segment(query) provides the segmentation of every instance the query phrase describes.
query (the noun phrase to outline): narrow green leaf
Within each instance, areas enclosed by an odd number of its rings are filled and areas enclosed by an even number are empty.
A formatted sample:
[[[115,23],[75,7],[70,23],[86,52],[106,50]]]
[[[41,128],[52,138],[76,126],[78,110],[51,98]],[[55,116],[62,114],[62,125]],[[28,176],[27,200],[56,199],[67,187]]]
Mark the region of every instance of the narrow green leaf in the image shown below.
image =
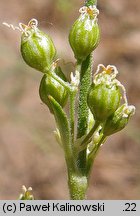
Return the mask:
[[[68,164],[72,166],[73,160],[73,151],[71,143],[71,139],[70,128],[69,122],[66,114],[63,110],[61,106],[56,101],[52,96],[48,96],[49,99],[52,106],[53,112],[54,110],[54,115],[57,125],[59,129],[63,145],[63,146],[65,153],[66,160]]]

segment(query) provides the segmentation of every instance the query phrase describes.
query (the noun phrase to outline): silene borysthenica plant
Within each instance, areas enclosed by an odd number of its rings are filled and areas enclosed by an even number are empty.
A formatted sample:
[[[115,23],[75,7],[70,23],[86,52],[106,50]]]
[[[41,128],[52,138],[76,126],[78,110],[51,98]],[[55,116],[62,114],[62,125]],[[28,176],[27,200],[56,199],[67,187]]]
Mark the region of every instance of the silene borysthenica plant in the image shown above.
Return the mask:
[[[100,32],[97,17],[99,13],[96,0],[86,0],[84,6],[79,11],[80,13],[79,17],[75,22],[72,27],[69,34],[69,42],[74,54],[76,61],[75,71],[70,76],[70,83],[66,78],[60,67],[56,58],[56,49],[52,40],[49,36],[38,28],[38,23],[36,19],[31,19],[27,25],[20,23],[18,27],[14,27],[5,23],[4,24],[15,29],[19,29],[21,32],[21,53],[24,60],[28,65],[43,73],[39,89],[39,94],[43,103],[47,105],[51,113],[55,118],[57,127],[55,133],[58,143],[63,147],[67,167],[68,179],[68,183],[70,198],[74,200],[80,200],[85,199],[87,189],[90,175],[94,161],[99,150],[109,136],[123,129],[127,124],[130,117],[135,113],[135,107],[131,105],[128,105],[125,88],[118,80],[117,77],[118,72],[115,66],[109,64],[106,68],[103,64],[98,65],[96,72],[92,76],[93,56],[93,52],[99,44]],[[69,111],[67,112],[63,109],[68,102],[69,106]],[[28,195],[28,191],[24,190],[24,194]]]

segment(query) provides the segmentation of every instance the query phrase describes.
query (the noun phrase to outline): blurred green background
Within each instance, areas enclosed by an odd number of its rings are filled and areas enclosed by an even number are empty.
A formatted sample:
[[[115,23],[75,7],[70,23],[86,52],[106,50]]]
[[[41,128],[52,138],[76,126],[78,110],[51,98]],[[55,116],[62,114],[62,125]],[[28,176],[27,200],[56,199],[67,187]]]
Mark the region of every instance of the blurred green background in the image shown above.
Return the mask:
[[[51,35],[55,43],[58,53],[59,58],[65,58],[65,62],[75,62],[74,58],[67,39],[70,27],[79,14],[78,11],[84,0],[23,0],[1,0],[0,3],[0,199],[17,199],[23,184],[27,186],[32,186],[34,193],[36,199],[68,199],[68,192],[66,178],[66,168],[62,151],[56,142],[52,132],[55,128],[55,123],[53,117],[39,99],[38,90],[39,84],[42,74],[28,67],[23,61],[20,54],[20,32],[4,27],[1,22],[11,23],[17,26],[19,22],[27,23],[32,18],[37,18],[39,22],[40,28]],[[116,65],[119,71],[119,80],[126,86],[129,103],[136,106],[136,114],[131,120],[128,126],[121,132],[109,138],[98,154],[90,181],[90,186],[88,192],[88,199],[140,199],[140,95],[140,0],[133,1],[121,0],[116,1],[112,0],[99,1],[98,6],[100,10],[99,20],[101,31],[101,41],[99,46],[94,53],[94,71],[99,63]],[[66,67],[69,74],[72,69],[70,64]]]

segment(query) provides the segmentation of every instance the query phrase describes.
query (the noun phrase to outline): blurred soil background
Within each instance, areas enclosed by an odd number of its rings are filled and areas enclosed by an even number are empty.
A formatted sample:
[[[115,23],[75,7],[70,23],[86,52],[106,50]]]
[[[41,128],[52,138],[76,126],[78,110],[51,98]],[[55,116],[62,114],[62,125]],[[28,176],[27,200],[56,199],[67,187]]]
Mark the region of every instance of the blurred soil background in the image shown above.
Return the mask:
[[[53,135],[55,124],[53,117],[49,112],[47,107],[41,103],[38,93],[39,84],[42,74],[28,67],[23,61],[20,54],[20,32],[4,27],[1,22],[11,23],[16,26],[20,22],[27,23],[32,18],[37,18],[39,22],[40,28],[51,35],[55,43],[58,53],[59,58],[65,58],[65,62],[75,62],[74,58],[67,39],[70,27],[75,20],[79,15],[78,11],[84,1],[78,0],[1,0],[0,3],[0,199],[17,199],[22,185],[31,186],[36,199],[68,199],[68,193],[66,177],[66,168],[62,150],[57,144]],[[131,120],[128,126],[121,132],[109,138],[98,154],[90,181],[90,186],[88,192],[88,199],[140,199],[140,0],[131,1],[123,0],[106,0],[102,1],[98,0],[98,7],[100,11],[99,21],[101,30],[101,42],[94,55],[94,72],[99,63],[116,65],[119,71],[119,80],[126,86],[129,103],[136,106],[136,114]],[[67,76],[73,70],[72,64],[67,64],[65,67]]]

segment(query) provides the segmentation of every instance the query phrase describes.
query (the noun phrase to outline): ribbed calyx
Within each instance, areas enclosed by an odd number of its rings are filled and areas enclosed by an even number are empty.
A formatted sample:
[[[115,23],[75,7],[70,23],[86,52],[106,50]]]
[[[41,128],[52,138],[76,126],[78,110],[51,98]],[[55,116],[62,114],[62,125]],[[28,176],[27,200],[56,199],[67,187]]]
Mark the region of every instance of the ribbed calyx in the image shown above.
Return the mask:
[[[53,113],[52,105],[51,104],[49,98],[49,96],[51,96],[62,106],[60,107],[64,107],[67,101],[68,97],[68,93],[64,86],[63,86],[57,81],[48,74],[44,74],[40,83],[39,92],[40,97],[43,103],[45,103],[48,107],[51,113]],[[60,67],[56,67],[55,69],[54,67],[54,74],[55,72],[57,76],[59,76],[62,80],[66,81],[66,78],[62,71]]]
[[[130,105],[124,104],[120,106],[114,113],[114,114],[109,117],[106,122],[104,126],[103,131],[104,135],[107,136],[111,135],[121,130],[127,125],[129,120],[131,116],[135,114],[135,107],[132,105]]]
[[[74,53],[75,57],[78,61],[84,61],[91,52],[93,52],[98,45],[100,37],[100,31],[99,29],[97,15],[99,14],[99,10],[97,9],[95,5],[93,6],[84,6],[79,10],[80,14],[79,18],[76,20],[72,27],[70,31],[69,37],[69,41],[72,49]]]
[[[115,67],[110,65],[105,68],[103,65],[99,65],[99,70],[101,69],[101,73],[100,71],[97,71],[93,80],[93,82],[89,90],[88,97],[87,99],[88,105],[95,119],[96,120],[100,122],[104,122],[107,118],[113,114],[119,106],[120,104],[121,96],[121,92],[116,79],[117,71]]]
[[[43,72],[50,68],[56,54],[56,50],[52,40],[48,35],[38,29],[37,26],[38,24],[36,19],[32,19],[28,24],[27,26],[23,24],[21,25],[22,27],[21,47],[21,53],[24,60],[28,65],[42,72]]]

